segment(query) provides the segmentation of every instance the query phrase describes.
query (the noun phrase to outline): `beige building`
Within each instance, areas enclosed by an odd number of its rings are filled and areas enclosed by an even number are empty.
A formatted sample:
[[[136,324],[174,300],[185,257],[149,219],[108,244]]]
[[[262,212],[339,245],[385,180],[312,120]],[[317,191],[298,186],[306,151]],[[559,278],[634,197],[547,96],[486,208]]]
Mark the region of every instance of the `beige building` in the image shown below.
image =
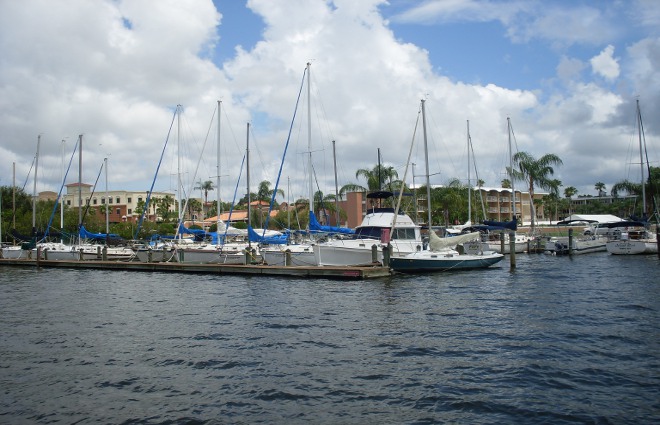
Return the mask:
[[[514,208],[512,190],[508,188],[493,188],[484,187],[473,189],[481,192],[486,210],[487,219],[498,221],[509,221],[513,219],[513,212]],[[340,201],[340,206],[346,213],[346,222],[340,225],[353,228],[361,223],[368,207],[366,194],[362,192],[351,192],[346,194],[346,200]],[[516,190],[515,203],[515,215],[522,219],[523,224],[529,224],[531,220],[531,213],[529,201],[529,193]],[[427,209],[426,194],[418,193],[417,200],[417,223],[426,223]],[[545,220],[543,206],[536,209],[537,220]],[[543,198],[548,193],[538,192],[534,195],[535,200]],[[481,206],[473,205],[473,210],[481,210]],[[334,225],[334,217],[330,216],[330,222]]]
[[[110,207],[109,212],[109,222],[114,223],[118,223],[124,221],[137,221],[140,215],[136,211],[138,206],[147,200],[148,192],[144,191],[129,191],[119,190],[104,192],[106,191],[97,191],[93,193],[91,192],[92,185],[82,183],[80,186],[80,191],[83,207],[88,206],[97,210],[101,213],[101,207],[107,204]],[[77,208],[79,204],[79,184],[77,183],[66,184],[66,193],[62,197],[64,205],[69,208]],[[152,221],[157,221],[157,206],[154,200],[164,198],[168,196],[174,199],[174,197],[171,193],[163,192],[153,192],[150,203],[148,214],[145,215],[145,219]],[[176,211],[177,206],[174,201],[168,211]]]

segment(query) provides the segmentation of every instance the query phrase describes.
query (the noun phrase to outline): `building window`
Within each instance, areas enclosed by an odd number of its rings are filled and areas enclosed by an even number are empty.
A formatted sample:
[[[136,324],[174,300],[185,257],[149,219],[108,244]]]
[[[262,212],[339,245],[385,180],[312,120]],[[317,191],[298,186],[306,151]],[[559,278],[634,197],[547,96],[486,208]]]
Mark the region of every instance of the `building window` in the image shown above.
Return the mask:
[[[67,200],[66,204],[68,205],[66,206],[70,206],[71,204],[71,200]]]
[[[132,213],[132,209],[128,209],[127,212],[130,216]]]
[[[97,205],[97,199],[95,198],[93,198],[93,205]],[[101,201],[102,205],[104,202],[103,198]]]
[[[121,214],[121,212],[120,208],[117,208],[116,210],[116,214],[119,215]]]
[[[130,203],[132,202],[132,198],[130,197],[127,198],[127,203],[131,204]]]
[[[120,203],[120,199],[118,196],[116,199],[116,203],[119,204]]]
[[[90,200],[88,197],[86,200],[86,205],[89,206],[90,204]]]
[[[138,203],[141,202],[142,202],[142,198],[140,197],[138,197]]]
[[[109,198],[108,200],[109,204],[112,204],[112,200],[113,202],[112,198]]]

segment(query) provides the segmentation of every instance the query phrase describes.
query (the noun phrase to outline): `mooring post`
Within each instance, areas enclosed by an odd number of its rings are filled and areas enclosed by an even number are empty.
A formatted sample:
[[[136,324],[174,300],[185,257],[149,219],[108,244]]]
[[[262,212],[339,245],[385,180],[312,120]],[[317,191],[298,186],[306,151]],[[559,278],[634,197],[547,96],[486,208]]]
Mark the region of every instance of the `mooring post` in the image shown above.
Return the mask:
[[[572,228],[568,230],[568,254],[571,255],[573,254],[573,234],[574,228],[573,230]]]
[[[660,225],[656,224],[656,239],[658,250],[658,258],[660,258]]]
[[[516,257],[515,242],[516,238],[515,235],[515,231],[511,231],[509,234],[509,247],[510,253],[509,251],[510,259],[510,268],[515,270],[516,266]]]
[[[102,251],[102,257],[101,255],[102,261],[107,261],[107,256],[108,248],[107,246],[103,246]]]
[[[292,264],[292,256],[290,248],[285,251],[285,266],[291,266]]]
[[[378,248],[376,244],[375,244],[371,246],[372,259],[372,263],[374,263],[378,261]]]
[[[101,253],[101,248],[102,247],[98,246],[96,248],[96,258],[97,260],[102,258]]]
[[[388,267],[389,267],[391,252],[392,254],[392,246],[393,245],[389,244],[387,246],[383,247],[383,266]]]

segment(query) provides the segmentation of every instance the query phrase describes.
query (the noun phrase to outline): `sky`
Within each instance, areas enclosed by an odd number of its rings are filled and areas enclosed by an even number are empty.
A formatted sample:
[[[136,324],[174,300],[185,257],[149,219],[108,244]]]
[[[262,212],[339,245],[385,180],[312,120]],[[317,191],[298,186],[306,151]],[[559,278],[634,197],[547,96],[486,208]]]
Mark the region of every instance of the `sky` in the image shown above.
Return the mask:
[[[635,105],[640,102],[650,165],[660,167],[660,2],[653,0],[247,0],[22,0],[0,0],[0,185],[18,184],[31,194],[39,136],[37,191],[59,191],[63,184],[78,182],[78,153],[73,149],[82,134],[82,180],[105,191],[104,158],[108,159],[109,190],[162,191],[200,197],[196,182],[219,179],[223,202],[246,194],[248,161],[251,191],[264,179],[286,192],[278,202],[308,197],[310,184],[308,161],[311,153],[313,191],[335,192],[335,165],[339,185],[367,183],[356,176],[357,169],[372,169],[379,161],[394,168],[407,183],[445,184],[454,179],[474,184],[478,176],[489,187],[499,187],[509,164],[510,152],[524,151],[537,158],[553,153],[563,159],[552,177],[578,190],[578,195],[596,195],[595,183],[604,182],[607,191],[618,181],[641,179]],[[424,99],[428,162],[426,166],[420,106]],[[468,163],[468,128],[473,156]],[[221,103],[218,138],[217,101]],[[513,131],[510,145],[507,119]],[[175,119],[178,104],[183,112]]]

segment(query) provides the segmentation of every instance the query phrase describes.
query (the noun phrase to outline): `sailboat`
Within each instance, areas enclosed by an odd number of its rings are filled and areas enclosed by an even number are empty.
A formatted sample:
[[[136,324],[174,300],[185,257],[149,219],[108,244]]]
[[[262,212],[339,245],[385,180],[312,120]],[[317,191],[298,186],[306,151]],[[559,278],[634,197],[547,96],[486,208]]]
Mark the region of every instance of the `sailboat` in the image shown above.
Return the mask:
[[[431,222],[430,185],[428,163],[428,153],[425,112],[425,100],[421,100],[421,106],[424,135],[424,147],[426,162],[427,196],[429,201],[428,212],[429,243],[427,249],[416,250],[406,254],[394,253],[389,260],[389,267],[395,272],[440,272],[461,269],[467,269],[486,268],[502,260],[503,254],[492,251],[482,251],[478,242],[472,253],[460,253],[455,247],[461,244],[466,244],[471,241],[480,241],[481,236],[479,232],[474,232],[460,235],[441,238],[432,229]],[[396,230],[395,225],[392,230]]]
[[[415,223],[409,215],[396,208],[384,206],[395,196],[392,192],[380,189],[367,195],[367,200],[371,202],[361,223],[355,229],[355,233],[349,237],[337,238],[317,244],[313,247],[316,259],[319,265],[339,266],[354,265],[370,265],[383,263],[383,250],[391,248],[392,255],[403,255],[423,250],[424,242],[421,235],[421,227]],[[430,195],[427,200],[430,204]],[[429,219],[429,228],[431,223]]]
[[[606,242],[606,249],[610,254],[619,255],[654,254],[658,254],[658,246],[657,233],[651,232],[648,220],[644,220],[643,226],[637,226],[621,231],[615,232],[615,236]],[[636,101],[636,117],[639,143],[642,199],[642,215],[645,216],[647,211],[647,204],[645,186],[645,163],[650,176],[650,171],[648,158],[643,158],[646,150],[642,118],[639,100]],[[654,199],[654,215],[656,219],[656,227],[658,224],[658,215],[657,206]]]
[[[201,264],[205,263],[220,264],[245,264],[247,260],[246,251],[249,247],[247,242],[241,241],[229,242],[227,239],[230,228],[220,218],[219,210],[220,200],[220,157],[221,135],[221,120],[222,102],[218,100],[217,105],[218,116],[217,119],[217,146],[216,164],[217,172],[216,181],[218,213],[216,219],[216,233],[211,235],[212,239],[210,243],[197,243],[193,244],[177,245],[175,249],[177,254],[175,260],[184,263],[194,263]],[[249,136],[249,123],[248,125],[248,138]]]
[[[7,259],[24,259],[31,258],[32,255],[31,248],[35,246],[36,226],[36,203],[37,195],[36,190],[39,153],[41,139],[41,135],[38,135],[37,144],[37,148],[35,156],[35,172],[33,182],[32,207],[32,236],[29,238],[31,242],[10,246],[2,247],[2,258]]]
[[[271,243],[265,246],[261,245],[261,254],[266,264],[280,266],[313,266],[320,265],[314,251],[314,247],[318,244],[310,239],[301,243],[293,244],[288,240],[284,243]],[[307,156],[309,201],[309,215],[308,236],[311,237],[313,230],[312,228],[316,219],[313,212],[314,200],[313,180],[312,171],[312,144],[311,121],[311,63],[307,63],[305,72],[307,80],[307,114],[308,148]],[[276,193],[274,190],[273,199]]]
[[[517,233],[516,200],[515,179],[511,178],[511,211],[512,209],[511,221],[507,221],[503,222],[491,220],[484,220],[483,224],[489,232],[489,237],[488,244],[490,249],[503,254],[510,254],[512,244],[515,253],[521,253],[527,251],[529,244],[534,238],[526,234]],[[508,143],[509,163],[509,167],[512,171],[513,166],[512,162],[513,154],[511,143],[513,130],[510,118],[507,116]],[[513,241],[510,240],[513,235]]]
[[[78,244],[69,245],[59,242],[41,242],[37,245],[42,254],[43,259],[50,260],[65,260],[69,261],[88,260],[128,261],[132,259],[134,254],[131,248],[119,246],[108,246],[109,237],[113,236],[109,234],[109,224],[106,217],[106,234],[96,234],[88,232],[83,225],[82,196],[82,144],[83,136],[79,134],[78,145],[79,160],[78,201],[79,214],[78,229]],[[104,167],[106,170],[106,193],[107,191],[107,157],[104,161]],[[105,243],[97,243],[98,240],[103,240]]]

